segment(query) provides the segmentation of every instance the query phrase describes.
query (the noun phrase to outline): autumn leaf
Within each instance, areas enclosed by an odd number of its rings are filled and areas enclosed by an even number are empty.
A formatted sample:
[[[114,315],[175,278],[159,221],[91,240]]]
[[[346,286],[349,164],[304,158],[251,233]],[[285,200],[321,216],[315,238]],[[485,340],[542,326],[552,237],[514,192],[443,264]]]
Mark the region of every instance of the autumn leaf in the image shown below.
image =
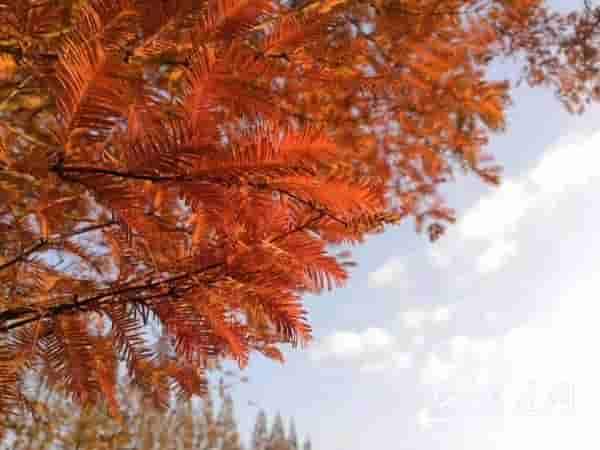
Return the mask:
[[[17,69],[17,65],[14,56],[10,54],[6,53],[0,53],[0,82],[5,82],[12,81]]]

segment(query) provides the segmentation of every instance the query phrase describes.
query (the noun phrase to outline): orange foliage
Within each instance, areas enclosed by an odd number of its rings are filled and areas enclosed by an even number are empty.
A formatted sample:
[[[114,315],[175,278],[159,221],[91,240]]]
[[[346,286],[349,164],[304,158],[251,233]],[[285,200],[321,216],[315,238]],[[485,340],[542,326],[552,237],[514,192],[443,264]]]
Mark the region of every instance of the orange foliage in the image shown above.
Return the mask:
[[[106,398],[113,413],[119,415],[115,389],[119,360],[127,366],[129,379],[164,405],[174,390],[188,396],[202,392],[205,371],[225,357],[246,365],[252,351],[283,361],[278,343],[305,344],[312,334],[300,296],[345,284],[349,263],[329,253],[333,244],[352,243],[412,215],[435,241],[453,215],[436,190],[460,168],[497,184],[498,169],[482,151],[491,132],[503,130],[510,83],[485,78],[492,58],[525,53],[525,75],[531,84],[551,83],[568,107],[578,111],[585,100],[596,98],[600,89],[597,83],[599,11],[589,8],[565,17],[550,13],[541,0],[331,0],[327,1],[223,0],[110,0],[66,1],[3,0],[0,9],[0,413],[24,407],[25,374],[35,370],[51,387],[65,390],[85,405]]]

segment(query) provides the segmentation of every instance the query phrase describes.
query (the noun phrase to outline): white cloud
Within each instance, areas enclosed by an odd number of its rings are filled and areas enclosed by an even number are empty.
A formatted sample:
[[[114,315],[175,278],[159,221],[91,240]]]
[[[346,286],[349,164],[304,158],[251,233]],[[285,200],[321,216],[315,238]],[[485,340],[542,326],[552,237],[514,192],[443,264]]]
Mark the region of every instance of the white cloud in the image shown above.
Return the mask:
[[[321,340],[311,351],[311,358],[317,362],[328,362],[353,365],[364,373],[372,373],[407,369],[415,365],[415,355],[423,351],[425,343],[425,336],[423,332],[407,336],[398,329],[393,333],[383,328],[371,327],[360,331],[351,331],[341,330],[335,331]],[[439,326],[450,321],[452,317],[452,307],[442,305],[428,309],[413,309],[400,312],[397,319],[403,327],[416,331],[422,330],[427,325]]]
[[[370,353],[380,351],[384,351],[392,347],[394,343],[394,339],[387,331],[380,328],[367,328],[361,335],[362,340],[365,351]]]
[[[448,235],[429,250],[429,257],[432,265],[437,268],[447,270],[455,265],[463,267],[465,261],[476,261],[475,269],[478,274],[486,274],[494,272],[502,268],[517,252],[517,241],[514,236],[519,229],[520,223],[526,218],[529,211],[537,205],[538,196],[528,183],[517,180],[505,180],[501,186],[491,191],[480,199],[477,203],[467,210],[459,220],[455,231],[451,228]]]
[[[447,236],[449,243],[430,254],[433,265],[454,272],[468,272],[458,262],[466,260],[475,261],[473,276],[490,274],[508,266],[518,255],[520,273],[506,273],[501,281],[520,285],[523,281],[547,302],[542,315],[542,301],[524,297],[517,311],[530,313],[530,321],[493,338],[469,335],[469,326],[462,329],[466,336],[455,336],[424,355],[419,375],[426,393],[418,421],[430,427],[434,418],[444,417],[435,396],[439,392],[449,393],[457,412],[451,427],[461,422],[472,424],[486,414],[493,419],[488,424],[493,430],[481,429],[480,435],[494,434],[493,445],[485,447],[495,450],[542,448],[556,450],[567,447],[594,448],[600,440],[600,434],[597,430],[597,408],[600,403],[600,358],[596,357],[595,343],[600,340],[600,329],[597,324],[600,316],[600,280],[591,265],[600,248],[592,223],[597,222],[599,208],[592,202],[600,184],[600,132],[587,137],[569,136],[545,152],[533,169],[519,178],[508,182],[508,188],[491,193],[466,212],[453,235]],[[511,316],[511,306],[500,307],[495,302],[488,313],[483,314],[484,320],[496,330],[501,328]],[[479,293],[494,287],[501,289],[490,301],[498,302],[508,291],[502,286],[488,283],[487,276],[477,287]],[[556,246],[548,253],[542,243],[555,238]],[[486,405],[485,400],[491,391],[498,396]],[[543,270],[536,265],[540,258],[553,258],[544,262]],[[533,281],[525,280],[528,276],[528,266],[530,262]],[[484,410],[470,408],[484,403]],[[474,445],[466,445],[459,448],[482,448]],[[557,206],[555,211],[546,209],[547,205]],[[558,278],[546,284],[545,277]],[[524,302],[531,302],[531,309],[524,306]],[[560,245],[560,254],[553,250]],[[556,271],[547,273],[552,265]],[[552,291],[562,285],[562,291]],[[551,304],[555,310],[546,311]]]
[[[479,362],[489,361],[494,356],[497,349],[497,343],[493,338],[475,339],[460,335],[452,337],[449,341],[449,347],[453,359],[459,361],[463,364],[467,361],[472,360]]]
[[[407,310],[400,313],[400,319],[402,323],[406,328],[413,329],[420,329],[423,325],[427,319],[426,312],[422,310],[415,309],[411,310]]]
[[[431,318],[432,322],[437,323],[445,323],[449,321],[451,317],[451,312],[449,307],[445,306],[441,306],[436,308],[431,312]]]
[[[406,369],[413,366],[413,354],[400,348],[400,342],[387,331],[381,328],[368,328],[360,332],[337,331],[328,336],[311,352],[313,361],[341,363],[355,365],[362,373],[373,373]]]
[[[502,238],[492,242],[489,246],[477,259],[477,271],[481,274],[488,274],[497,271],[506,265],[512,257],[516,256],[517,252],[517,243],[513,240],[508,241]]]
[[[419,334],[412,337],[411,342],[413,346],[419,348],[424,346],[426,341],[425,337],[423,334]]]
[[[409,352],[404,352],[398,351],[393,353],[387,358],[378,361],[366,363],[360,367],[360,371],[364,373],[371,373],[382,372],[394,370],[410,369],[413,365],[413,354]]]
[[[350,359],[359,356],[363,352],[364,348],[361,335],[353,332],[341,331],[337,331],[327,337],[323,345],[319,349],[319,358],[330,356],[340,359]]]
[[[485,365],[498,355],[498,344],[493,338],[475,339],[462,335],[451,337],[436,351],[429,352],[426,357],[420,373],[422,383],[426,385],[436,385],[451,383],[453,390],[458,389],[459,392],[469,392],[476,388],[488,385],[491,380],[489,374],[489,368]]]
[[[416,415],[416,419],[417,427],[422,431],[428,431],[436,425],[447,422],[447,419],[443,417],[433,417],[431,412],[429,408],[424,407],[419,410]]]
[[[395,286],[396,287],[404,285],[406,282],[405,271],[405,267],[401,259],[397,258],[390,258],[383,265],[368,275],[368,286],[374,288],[378,288]]]
[[[397,328],[394,333],[383,328],[371,327],[360,331],[337,330],[322,339],[313,348],[310,354],[313,361],[340,364],[349,364],[354,366],[364,373],[373,373],[406,369],[413,367],[415,363],[415,355],[424,350],[425,336],[423,332],[408,336]],[[427,309],[413,309],[405,311],[399,313],[397,318],[404,327],[415,331],[422,330],[425,325],[439,326],[450,321],[452,317],[452,307],[442,305]]]
[[[501,185],[479,200],[477,204],[467,211],[459,222],[459,231],[464,239],[479,239],[484,240],[502,236],[516,229],[518,223],[532,205],[534,200],[533,196],[526,188],[524,183],[512,180],[506,180]]]
[[[554,227],[560,225],[549,207],[554,207],[560,202],[568,202],[567,193],[575,194],[582,186],[589,186],[600,179],[600,131],[588,136],[576,135],[566,136],[547,150],[533,168],[519,177],[505,180],[502,184],[482,197],[459,218],[457,227],[428,252],[432,266],[446,270],[460,265],[462,272],[473,275],[487,275],[498,271],[503,268],[519,253],[524,242],[532,239],[531,233],[539,234],[539,228],[531,226],[533,220],[546,221],[550,218]],[[461,266],[464,261],[474,261],[474,274],[470,271],[470,267]]]
[[[397,368],[407,369],[411,367],[413,363],[413,354],[406,352],[396,352],[392,358],[394,366]]]
[[[559,141],[553,148],[545,153],[537,165],[530,173],[530,178],[544,194],[551,195],[566,191],[571,186],[580,186],[588,184],[595,178],[600,177],[600,132],[589,136],[568,136],[563,141]]]
[[[595,344],[600,338],[600,329],[596,326],[600,314],[600,302],[595,301],[600,288],[600,281],[590,273],[580,278],[580,282],[560,294],[561,301],[551,314],[528,324],[517,327],[496,338],[464,336],[454,336],[434,351],[428,353],[420,370],[420,381],[434,395],[423,404],[418,420],[425,426],[435,425],[431,418],[453,419],[445,413],[451,409],[444,402],[450,402],[455,418],[478,420],[482,414],[502,421],[496,445],[491,449],[532,448],[520,445],[522,436],[527,436],[531,426],[539,431],[546,430],[544,438],[539,441],[546,448],[558,450],[575,430],[586,435],[579,442],[590,443],[596,438],[597,406],[600,402],[600,388],[597,381],[600,376],[600,359],[595,356]],[[470,409],[484,404],[484,409]]]
[[[369,357],[370,355],[387,351],[393,347],[394,343],[394,337],[385,330],[380,328],[368,328],[362,332],[342,331],[336,331],[325,338],[312,352],[313,358],[317,360],[331,359],[342,360],[361,360]]]
[[[439,306],[429,310],[423,309],[410,309],[399,313],[398,318],[401,324],[406,328],[416,330],[422,329],[426,324],[433,324],[440,325],[449,322],[452,316],[452,312],[449,306]]]
[[[600,331],[597,326],[600,315],[600,305],[598,298],[600,283],[594,271],[590,271],[576,283],[562,293],[560,303],[549,318],[536,323],[516,328],[507,333],[504,339],[504,351],[510,362],[511,373],[521,378],[550,378],[554,381],[565,379],[578,379],[586,384],[595,386],[597,377],[600,377],[600,359],[595,356],[595,344],[600,338]]]
[[[431,385],[435,385],[446,382],[453,376],[457,369],[456,365],[448,361],[444,361],[437,353],[430,353],[421,369],[421,380],[423,384]]]
[[[600,376],[600,360],[596,355],[595,344],[600,338],[597,321],[600,316],[600,305],[597,301],[597,294],[600,290],[600,283],[593,272],[581,277],[579,283],[562,293],[559,305],[546,319],[512,329],[502,339],[505,374],[503,379],[504,423],[498,438],[497,450],[504,450],[509,448],[524,449],[533,447],[556,450],[567,448],[594,448],[599,438],[597,427],[597,408],[600,403],[600,388],[597,381]]]

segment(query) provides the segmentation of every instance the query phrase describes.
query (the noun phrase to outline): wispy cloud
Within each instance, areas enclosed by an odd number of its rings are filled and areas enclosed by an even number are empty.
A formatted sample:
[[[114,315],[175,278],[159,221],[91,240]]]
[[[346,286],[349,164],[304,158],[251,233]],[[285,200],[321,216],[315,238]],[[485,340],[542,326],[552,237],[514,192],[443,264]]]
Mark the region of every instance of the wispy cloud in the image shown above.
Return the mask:
[[[406,270],[404,264],[400,258],[391,258],[384,262],[382,266],[368,274],[368,286],[372,288],[395,287],[400,287],[406,285]]]
[[[486,274],[496,272],[506,265],[510,260],[512,258],[517,255],[517,246],[516,241],[512,240],[499,239],[492,242],[482,254],[480,254],[477,260],[477,271],[481,274]]]
[[[412,356],[410,352],[400,350],[397,338],[385,329],[379,328],[368,328],[360,332],[346,331],[335,331],[323,339],[311,352],[313,361],[353,365],[362,372],[369,373],[398,369],[404,369],[412,367]]]
[[[564,192],[570,188],[585,185],[600,177],[600,132],[590,136],[576,135],[567,136],[563,140],[558,142],[542,157],[537,165],[529,174],[529,178],[544,195],[553,195]]]
[[[312,352],[315,359],[320,360],[330,358],[344,360],[361,359],[368,355],[387,351],[393,347],[394,343],[394,337],[385,330],[381,328],[368,328],[362,332],[344,331],[336,331],[323,339]]]
[[[538,217],[542,217],[552,206],[569,204],[568,193],[589,185],[600,178],[600,132],[587,136],[574,135],[566,137],[550,148],[531,169],[519,177],[505,180],[501,186],[492,190],[481,198],[459,218],[457,227],[453,230],[428,252],[433,266],[442,269],[450,268],[458,260],[475,262],[473,274],[477,276],[491,274],[502,269],[520,254],[521,241],[536,240],[540,230],[530,226]]]
[[[450,321],[452,314],[451,308],[448,306],[438,306],[430,309],[418,308],[414,308],[402,311],[398,314],[398,318],[401,324],[408,329],[419,330],[428,324],[442,324]]]
[[[431,330],[426,327],[439,327],[450,321],[453,315],[452,308],[447,306],[438,306],[431,308],[411,309],[399,312],[395,325],[388,328],[367,328],[361,331],[336,330],[319,341],[312,351],[312,359],[316,362],[353,366],[363,373],[374,373],[386,371],[412,368],[415,364],[415,355],[421,352],[425,343],[424,332]]]
[[[512,180],[506,180],[501,185],[482,198],[470,209],[464,215],[459,222],[458,227],[462,238],[486,240],[502,237],[515,230],[519,222],[534,202],[533,196],[527,189],[524,182]]]

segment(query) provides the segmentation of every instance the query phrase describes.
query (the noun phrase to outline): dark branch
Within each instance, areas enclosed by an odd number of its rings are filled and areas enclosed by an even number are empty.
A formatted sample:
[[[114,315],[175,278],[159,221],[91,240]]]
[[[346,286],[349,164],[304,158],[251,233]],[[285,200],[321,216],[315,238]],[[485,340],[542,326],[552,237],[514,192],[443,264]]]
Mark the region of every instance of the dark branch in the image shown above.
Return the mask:
[[[226,265],[226,261],[218,261],[202,268],[141,285],[126,286],[98,293],[80,300],[75,294],[68,302],[46,308],[22,307],[11,309],[0,313],[0,325],[0,332],[6,332],[40,320],[45,317],[57,316],[63,314],[75,313],[99,307],[112,301],[116,298],[121,296],[155,290],[180,282],[191,279],[194,277]],[[323,217],[321,213],[302,224],[273,238],[271,242],[283,239],[294,233],[303,231],[311,226]],[[172,295],[174,291],[170,288],[169,292],[149,293],[145,296],[133,298],[129,301],[139,301]],[[218,279],[207,280],[208,285],[215,283]],[[11,323],[5,324],[10,320],[17,320]]]
[[[76,236],[111,226],[116,225],[116,221],[111,221],[106,223],[93,225],[80,229],[68,234],[59,236],[55,238],[41,239],[30,247],[12,259],[0,265],[0,271],[1,271],[9,267],[22,261],[29,256],[34,253],[41,250],[46,247]]]
[[[14,258],[10,260],[5,263],[0,265],[0,271],[1,271],[23,260],[28,256],[34,253],[42,248],[47,245],[48,241],[44,239],[40,239],[38,242]]]
[[[53,171],[64,177],[69,173],[105,175],[126,179],[145,181],[150,181],[154,183],[175,182],[211,182],[221,184],[231,184],[231,179],[220,177],[209,176],[203,173],[201,176],[187,175],[160,175],[146,174],[131,172],[125,172],[116,170],[92,167],[80,166],[65,166],[60,163],[52,167]],[[318,206],[311,202],[303,199],[297,195],[285,190],[277,188],[271,188],[273,192],[277,192],[287,196],[300,203],[309,207],[317,212],[325,214],[333,220],[347,227],[348,223],[326,209]],[[261,190],[270,189],[268,183],[257,183],[247,182],[251,187]]]

